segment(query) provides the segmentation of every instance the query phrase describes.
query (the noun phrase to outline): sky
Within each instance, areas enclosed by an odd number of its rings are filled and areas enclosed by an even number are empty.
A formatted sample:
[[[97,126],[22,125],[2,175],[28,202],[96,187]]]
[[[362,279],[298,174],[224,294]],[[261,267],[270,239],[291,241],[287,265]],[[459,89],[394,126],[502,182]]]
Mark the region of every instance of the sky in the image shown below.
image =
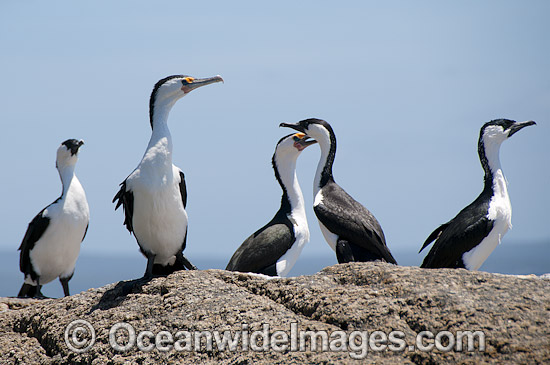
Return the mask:
[[[350,1],[337,3],[326,1],[277,2],[99,1],[86,3],[25,1],[0,3],[0,105],[2,109],[0,216],[1,225],[0,250],[16,251],[31,218],[60,195],[61,185],[55,166],[56,148],[67,138],[85,139],[76,172],[86,191],[91,211],[90,227],[80,254],[139,256],[136,242],[123,226],[123,213],[111,203],[119,185],[138,164],[149,141],[148,101],[154,83],[167,75],[182,74],[203,78],[220,74],[226,81],[196,90],[176,103],[168,119],[174,143],[173,162],[185,172],[188,191],[189,234],[185,253],[188,258],[203,256],[230,257],[245,238],[270,220],[279,207],[281,192],[270,164],[276,141],[292,131],[278,127],[281,122],[293,123],[312,116],[330,122],[339,142],[333,171],[336,182],[377,217],[396,260],[419,264],[424,256],[416,254],[427,236],[440,224],[449,220],[481,193],[483,174],[476,151],[480,126],[493,119],[535,120],[538,125],[524,129],[502,145],[500,156],[513,208],[513,228],[501,242],[508,245],[550,241],[549,211],[550,153],[547,140],[550,136],[550,3],[546,1],[414,1]],[[318,145],[306,149],[298,160],[298,175],[307,205],[312,207],[312,182],[319,155]],[[311,239],[303,252],[304,258],[327,257],[336,262],[311,209],[307,210]]]

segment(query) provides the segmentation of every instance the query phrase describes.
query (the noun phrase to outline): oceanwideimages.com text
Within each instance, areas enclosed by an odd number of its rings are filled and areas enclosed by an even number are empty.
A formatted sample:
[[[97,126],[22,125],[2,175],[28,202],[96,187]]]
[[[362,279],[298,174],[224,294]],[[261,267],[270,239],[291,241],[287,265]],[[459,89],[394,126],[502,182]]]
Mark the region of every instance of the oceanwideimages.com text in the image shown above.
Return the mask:
[[[442,331],[435,333],[428,331],[422,331],[409,340],[403,331],[347,331],[339,330],[331,331],[303,329],[294,321],[287,330],[273,329],[266,323],[254,328],[245,323],[241,324],[239,330],[223,330],[191,331],[185,330],[171,331],[163,330],[155,332],[148,330],[137,329],[128,323],[120,322],[113,325],[108,331],[109,344],[115,351],[124,352],[136,349],[145,352],[156,350],[161,352],[180,351],[194,352],[211,351],[250,351],[303,352],[307,351],[320,352],[347,352],[352,359],[364,359],[370,351],[421,351],[425,352],[437,350],[443,352],[457,351],[480,352],[485,351],[485,334],[481,331]],[[70,350],[78,353],[88,351],[96,341],[96,329],[86,320],[75,320],[68,325],[65,332],[65,341]]]

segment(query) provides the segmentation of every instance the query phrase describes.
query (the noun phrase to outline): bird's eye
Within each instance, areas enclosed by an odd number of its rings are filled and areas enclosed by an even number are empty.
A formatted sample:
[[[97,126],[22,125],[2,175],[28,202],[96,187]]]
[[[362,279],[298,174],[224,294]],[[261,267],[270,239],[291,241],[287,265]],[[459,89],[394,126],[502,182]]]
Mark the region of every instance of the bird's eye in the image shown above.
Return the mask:
[[[188,84],[193,82],[194,80],[194,78],[192,77],[187,77],[183,79],[182,82],[184,84]]]

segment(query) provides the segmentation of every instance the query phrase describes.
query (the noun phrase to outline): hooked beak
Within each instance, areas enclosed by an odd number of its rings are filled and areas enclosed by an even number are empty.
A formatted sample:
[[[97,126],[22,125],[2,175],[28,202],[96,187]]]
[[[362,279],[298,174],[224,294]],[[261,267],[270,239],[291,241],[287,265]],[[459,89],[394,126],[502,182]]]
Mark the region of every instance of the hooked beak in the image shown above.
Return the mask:
[[[510,131],[508,135],[508,138],[523,128],[528,126],[535,125],[537,124],[533,121],[526,121],[524,122],[517,122],[512,125],[509,129]]]
[[[279,127],[288,127],[303,133],[305,134],[305,130],[304,130],[303,126],[298,123],[293,124],[285,123],[280,123]]]
[[[200,79],[194,79],[189,83],[185,85],[182,87],[182,91],[186,94],[197,88],[208,85],[214,83],[220,82],[224,82],[223,78],[218,75],[213,77]]]

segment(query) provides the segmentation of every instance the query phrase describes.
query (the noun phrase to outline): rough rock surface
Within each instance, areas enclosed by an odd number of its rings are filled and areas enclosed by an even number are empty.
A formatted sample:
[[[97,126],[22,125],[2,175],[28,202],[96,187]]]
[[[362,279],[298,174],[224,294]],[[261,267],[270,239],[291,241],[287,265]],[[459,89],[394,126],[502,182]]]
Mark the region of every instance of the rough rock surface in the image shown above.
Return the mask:
[[[269,280],[260,276],[215,270],[178,272],[165,278],[156,278],[147,283],[137,281],[121,282],[60,299],[26,300],[11,298],[0,298],[0,364],[29,363],[141,364],[168,363],[244,364],[263,363],[296,364],[312,363],[335,364],[360,362],[349,355],[364,357],[361,362],[392,363],[432,363],[451,362],[474,363],[550,363],[550,280],[532,276],[519,277],[461,270],[430,270],[379,263],[356,263],[328,267],[316,275]],[[215,336],[212,348],[207,347],[207,335],[201,335],[202,341],[198,347],[182,332],[209,331],[245,331],[248,342],[253,331],[259,330],[254,345],[268,347],[268,351],[255,351],[241,339],[234,350],[219,350]],[[131,325],[138,336],[133,340],[136,344],[144,337],[143,345],[149,345],[149,334],[139,337],[139,333],[146,330],[155,335],[162,331],[170,332],[173,341],[163,333],[151,351],[142,351],[136,345],[125,351],[113,350],[109,334],[113,325],[120,322]],[[85,352],[75,352],[68,347],[65,338],[66,327],[76,319],[87,320],[95,331],[95,343]],[[326,331],[329,345],[336,351],[321,351],[322,337],[318,337],[317,351],[311,351],[312,342],[304,341],[306,352],[292,346],[292,326],[297,331]],[[474,337],[475,351],[458,350],[448,342],[450,333],[456,336],[458,331],[482,331],[485,336],[485,349],[480,348],[481,337]],[[446,330],[441,346],[451,345],[452,351],[439,351],[432,338],[420,344],[434,347],[430,352],[414,348],[416,337],[422,330],[436,334]],[[83,348],[91,335],[77,330],[71,347]],[[130,339],[126,330],[118,330],[111,339],[123,347]],[[393,331],[400,331],[404,334],[391,339],[382,340]],[[355,332],[354,342],[336,342]],[[283,343],[284,334],[273,335],[277,330],[285,331],[289,341]],[[180,340],[179,347],[173,345]]]

